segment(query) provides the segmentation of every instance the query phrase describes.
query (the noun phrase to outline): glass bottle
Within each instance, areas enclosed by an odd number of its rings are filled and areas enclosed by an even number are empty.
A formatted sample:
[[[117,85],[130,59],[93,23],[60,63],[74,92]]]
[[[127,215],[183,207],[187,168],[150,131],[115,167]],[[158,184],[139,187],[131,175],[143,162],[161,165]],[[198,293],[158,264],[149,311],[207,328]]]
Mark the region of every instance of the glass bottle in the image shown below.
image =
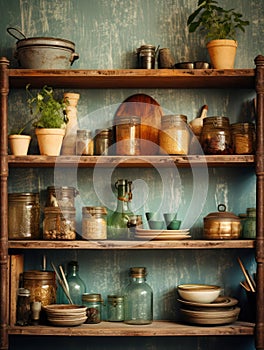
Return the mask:
[[[16,314],[16,324],[20,326],[24,326],[29,325],[30,321],[30,291],[27,289],[23,288],[19,288],[18,291],[17,297]]]
[[[131,191],[132,182],[124,179],[120,179],[114,184],[118,192],[117,199],[117,207],[114,213],[110,217],[108,221],[108,238],[116,240],[125,240],[130,238],[130,234],[129,223],[130,218],[133,214],[130,208],[130,202],[132,198],[132,189]]]
[[[79,270],[79,266],[77,262],[78,261],[72,261],[68,263],[68,270],[66,278],[69,286],[69,293],[74,304],[77,305],[82,305],[82,295],[86,293],[86,287],[84,282],[79,275],[78,270]],[[63,291],[62,291],[60,287],[59,302],[63,304],[68,304],[69,302]]]
[[[244,221],[243,228],[243,238],[248,239],[255,239],[256,237],[256,208],[247,208],[247,215]]]
[[[152,323],[153,319],[153,293],[152,289],[146,282],[146,275],[147,275],[145,267],[130,267],[130,283],[126,288],[124,292],[124,322],[128,324],[139,324],[139,325]]]

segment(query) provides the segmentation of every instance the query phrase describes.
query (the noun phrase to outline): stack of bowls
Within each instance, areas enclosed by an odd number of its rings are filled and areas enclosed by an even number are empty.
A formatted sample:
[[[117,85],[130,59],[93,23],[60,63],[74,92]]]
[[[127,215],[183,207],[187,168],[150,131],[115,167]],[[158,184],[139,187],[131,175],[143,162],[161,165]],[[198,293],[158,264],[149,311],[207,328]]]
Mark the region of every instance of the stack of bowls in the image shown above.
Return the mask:
[[[192,324],[209,325],[229,324],[234,322],[237,320],[240,310],[237,306],[238,300],[234,298],[224,296],[220,296],[221,289],[219,286],[198,284],[187,284],[178,286],[178,292],[180,296],[178,300],[181,306],[180,311],[182,319],[184,322]]]
[[[54,304],[50,305],[46,305],[45,309],[49,323],[56,326],[77,326],[83,324],[86,320],[87,319],[86,312],[86,308],[87,307],[83,306],[68,304]]]

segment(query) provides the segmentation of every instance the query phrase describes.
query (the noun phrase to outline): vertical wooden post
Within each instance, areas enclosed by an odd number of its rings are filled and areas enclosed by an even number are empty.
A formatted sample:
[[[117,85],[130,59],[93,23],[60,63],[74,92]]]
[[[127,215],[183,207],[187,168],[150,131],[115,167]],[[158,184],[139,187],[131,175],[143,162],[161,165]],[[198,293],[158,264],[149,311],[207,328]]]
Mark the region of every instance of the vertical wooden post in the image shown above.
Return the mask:
[[[256,329],[256,338],[255,342],[257,350],[264,350],[264,56],[258,55],[255,60],[256,68],[256,77],[257,107],[257,125],[256,129],[257,135],[256,164],[257,188],[257,226],[256,249],[257,275],[257,291]]]
[[[0,254],[0,315],[1,322],[0,333],[0,349],[4,350],[8,349],[8,334],[7,330],[8,320],[8,308],[7,297],[9,292],[8,289],[8,221],[7,217],[8,211],[8,195],[7,189],[8,167],[8,159],[7,118],[7,105],[9,88],[8,69],[9,63],[6,58],[2,57],[0,60],[0,113],[0,153],[1,157],[0,160],[0,184],[1,188],[0,205],[0,243],[1,247]]]

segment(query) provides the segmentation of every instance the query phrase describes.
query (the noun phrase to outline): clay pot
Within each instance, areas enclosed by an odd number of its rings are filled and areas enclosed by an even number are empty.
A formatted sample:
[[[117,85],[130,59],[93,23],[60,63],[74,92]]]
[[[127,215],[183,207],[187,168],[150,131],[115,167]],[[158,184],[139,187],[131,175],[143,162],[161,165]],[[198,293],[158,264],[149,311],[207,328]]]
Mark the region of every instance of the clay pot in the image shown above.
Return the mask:
[[[9,138],[9,143],[11,152],[13,155],[20,156],[27,155],[28,150],[31,139],[31,136],[27,135],[13,134],[14,135],[9,135],[8,140]]]
[[[52,156],[56,156],[60,155],[60,154],[63,138],[65,134],[65,129],[55,128],[45,129],[47,128],[36,128],[35,131],[37,137],[40,153],[42,155]]]
[[[211,63],[214,69],[233,69],[234,67],[236,52],[237,46],[237,42],[234,40],[219,39],[221,40],[213,40],[208,43],[207,46],[208,51],[210,58]]]

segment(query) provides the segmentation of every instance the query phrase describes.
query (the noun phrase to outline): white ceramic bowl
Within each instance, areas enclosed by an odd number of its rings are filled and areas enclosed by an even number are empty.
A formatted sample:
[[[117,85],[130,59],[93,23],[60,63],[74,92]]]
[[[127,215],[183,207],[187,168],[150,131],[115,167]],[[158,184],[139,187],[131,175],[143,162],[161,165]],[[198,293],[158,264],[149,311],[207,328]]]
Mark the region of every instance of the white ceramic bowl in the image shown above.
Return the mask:
[[[221,289],[219,286],[212,285],[198,284],[186,284],[182,285],[179,285],[177,289],[180,296],[183,300],[199,303],[210,303],[216,300],[216,298],[220,295]]]

